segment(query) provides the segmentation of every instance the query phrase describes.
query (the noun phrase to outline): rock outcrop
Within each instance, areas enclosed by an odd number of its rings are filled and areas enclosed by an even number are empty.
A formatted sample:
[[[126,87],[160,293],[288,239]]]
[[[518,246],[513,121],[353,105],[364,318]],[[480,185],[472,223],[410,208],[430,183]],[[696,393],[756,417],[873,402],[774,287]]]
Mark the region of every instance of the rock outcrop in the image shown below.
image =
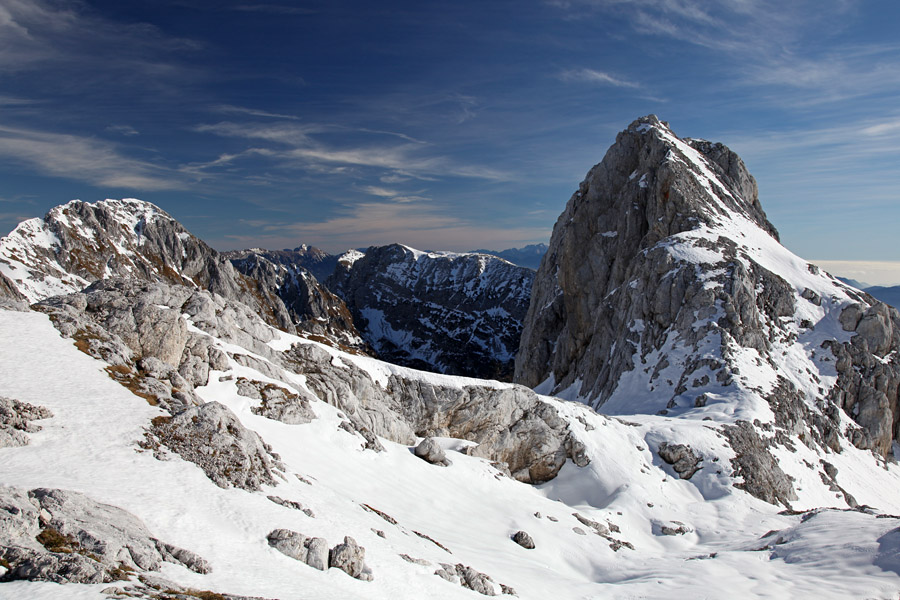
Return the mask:
[[[368,248],[364,255],[354,251],[342,257],[333,276],[325,284],[344,299],[361,334],[383,360],[417,368],[449,374],[506,380],[511,378],[514,356],[518,347],[522,321],[526,314],[534,272],[491,255],[423,252],[401,245]]]
[[[367,347],[354,326],[353,318],[343,300],[330,291],[308,270],[303,265],[308,254],[296,251],[276,251],[247,250],[225,254],[238,271],[256,281],[260,282],[265,289],[274,290],[284,303],[298,332],[311,339],[325,343],[349,352],[366,353]],[[330,265],[336,264],[335,256]]]
[[[254,432],[245,428],[233,413],[225,406],[217,402],[209,402],[198,407],[190,407],[171,417],[162,416],[154,418],[142,447],[159,452],[162,446],[199,466],[210,479],[219,486],[224,488],[232,486],[251,491],[259,490],[262,485],[276,485],[275,473],[283,470],[279,456],[273,454],[270,447]]]
[[[29,440],[27,433],[34,433],[41,430],[41,426],[32,421],[50,418],[53,416],[49,410],[43,407],[0,396],[0,448],[9,447],[20,447],[28,444]]]
[[[76,200],[50,210],[43,218],[24,221],[11,233],[0,240],[0,272],[16,285],[17,290],[33,303],[55,295],[76,292],[97,280],[115,277],[172,283],[198,289],[206,289],[219,295],[248,305],[267,322],[281,329],[294,331],[290,316],[280,297],[259,282],[243,275],[234,269],[231,263],[204,242],[190,233],[166,212],[150,203],[134,199],[122,199],[88,203]]]
[[[783,249],[758,200],[756,183],[738,156],[723,145],[676,136],[665,123],[651,116],[639,119],[621,132],[601,163],[591,169],[555,225],[549,248],[536,277],[516,365],[515,381],[544,392],[584,401],[601,411],[616,414],[722,415],[727,423],[746,413],[753,424],[762,416],[763,437],[780,446],[791,436],[831,449],[840,448],[839,438],[886,456],[897,433],[900,368],[900,318],[897,311],[844,284]],[[740,426],[730,430],[742,452],[766,453],[766,443],[753,444]],[[772,467],[770,480],[782,482],[765,499],[778,502],[791,498],[790,484]],[[761,465],[773,462],[757,455],[752,462]],[[850,425],[842,426],[838,413],[844,414]]]
[[[581,467],[589,463],[582,446],[555,408],[539,399],[535,392],[520,386],[491,385],[473,379],[471,385],[440,385],[421,378],[391,374],[383,384],[377,383],[371,375],[353,364],[335,365],[332,356],[321,348],[306,344],[294,346],[285,354],[291,369],[304,375],[308,386],[320,399],[341,409],[353,423],[357,430],[369,431],[393,441],[410,445],[419,437],[452,437],[470,440],[479,444],[466,450],[470,454],[506,464],[514,478],[528,483],[539,483],[553,479],[569,457]]]
[[[587,464],[584,448],[555,409],[526,388],[471,380],[471,384],[435,384],[411,371],[402,376],[403,369],[378,383],[372,374],[312,343],[295,344],[283,353],[268,345],[280,335],[245,306],[205,291],[157,282],[110,279],[96,282],[82,292],[54,297],[37,305],[66,337],[73,338],[80,349],[111,364],[109,375],[136,393],[169,412],[173,418],[161,417],[147,445],[157,451],[159,444],[199,464],[215,482],[253,489],[270,481],[264,448],[239,444],[245,451],[233,457],[223,449],[221,465],[198,448],[182,448],[176,439],[190,431],[196,445],[228,424],[211,408],[201,407],[193,389],[208,382],[210,369],[228,370],[231,359],[285,385],[238,383],[238,390],[251,397],[258,393],[262,403],[253,412],[297,425],[316,417],[309,403],[320,399],[341,409],[348,417],[352,430],[361,433],[370,447],[379,448],[377,435],[409,446],[418,437],[458,437],[478,443],[468,453],[507,464],[514,478],[534,484],[552,479],[569,457],[581,466]],[[245,479],[236,482],[216,471],[254,464],[254,457],[260,457]],[[224,353],[214,342],[213,337],[248,351]],[[300,390],[289,372],[303,374],[310,395]],[[185,412],[205,425],[196,432]]]
[[[184,566],[198,573],[210,573],[210,566],[204,559],[194,553],[156,539],[137,517],[119,508],[97,502],[82,494],[64,490],[39,488],[28,491],[16,488],[0,487],[0,558],[7,569],[0,581],[29,580],[62,583],[103,583],[127,579],[135,571],[159,571],[164,561]]]

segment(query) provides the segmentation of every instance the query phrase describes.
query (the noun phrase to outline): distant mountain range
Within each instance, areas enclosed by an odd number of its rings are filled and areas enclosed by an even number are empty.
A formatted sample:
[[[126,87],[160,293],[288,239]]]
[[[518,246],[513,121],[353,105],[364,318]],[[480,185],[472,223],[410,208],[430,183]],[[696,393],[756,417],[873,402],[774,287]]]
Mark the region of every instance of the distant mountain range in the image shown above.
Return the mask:
[[[472,252],[493,255],[504,259],[518,266],[526,267],[532,269],[537,270],[544,255],[548,249],[547,243],[531,244],[521,248],[512,248],[500,251],[480,249]]]
[[[841,277],[836,277],[841,281],[866,292],[877,299],[896,308],[900,306],[900,285],[896,286],[871,286],[865,283],[853,279]]]

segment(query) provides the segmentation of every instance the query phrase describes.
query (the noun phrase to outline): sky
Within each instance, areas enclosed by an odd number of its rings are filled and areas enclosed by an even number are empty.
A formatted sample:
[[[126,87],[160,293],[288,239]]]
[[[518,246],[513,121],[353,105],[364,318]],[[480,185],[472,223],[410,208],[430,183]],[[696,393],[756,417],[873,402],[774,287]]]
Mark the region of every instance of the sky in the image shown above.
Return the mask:
[[[900,283],[900,103],[900,3],[890,0],[632,0],[402,1],[0,0],[0,232],[69,200],[135,197],[156,203],[217,249],[295,247],[304,242],[332,251],[398,242],[427,250],[501,249],[548,241],[554,222],[586,173],[634,118],[652,113],[669,122],[675,134],[721,141],[740,154],[759,183],[761,203],[789,249],[809,260],[880,266],[853,277],[875,284]]]

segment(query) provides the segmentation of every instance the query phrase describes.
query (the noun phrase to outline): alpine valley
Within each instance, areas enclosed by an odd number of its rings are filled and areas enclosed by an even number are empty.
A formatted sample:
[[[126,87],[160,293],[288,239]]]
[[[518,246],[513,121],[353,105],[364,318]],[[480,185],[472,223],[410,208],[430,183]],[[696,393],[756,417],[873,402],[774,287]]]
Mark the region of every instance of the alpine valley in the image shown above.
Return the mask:
[[[651,114],[624,129],[565,206],[546,250],[537,272],[485,252],[447,253],[391,245],[331,255],[306,246],[288,250],[251,249],[219,254],[158,207],[138,200],[72,201],[22,224],[0,241],[0,599],[221,599],[468,598],[507,595],[523,598],[898,598],[900,581],[900,469],[895,458],[900,418],[900,313],[785,250],[758,200],[756,183],[738,156],[721,144],[681,137]]]

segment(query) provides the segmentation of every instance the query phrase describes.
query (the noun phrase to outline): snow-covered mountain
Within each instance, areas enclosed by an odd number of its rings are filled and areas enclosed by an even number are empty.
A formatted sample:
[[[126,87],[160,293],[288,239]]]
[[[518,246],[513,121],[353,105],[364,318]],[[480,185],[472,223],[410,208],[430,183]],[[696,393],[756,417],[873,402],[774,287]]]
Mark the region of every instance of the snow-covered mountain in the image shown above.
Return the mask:
[[[148,202],[134,199],[108,200],[92,203],[75,200],[52,209],[42,219],[36,218],[22,222],[14,231],[0,240],[0,273],[12,282],[30,303],[55,295],[79,291],[93,281],[111,277],[125,277],[151,281],[163,281],[205,289],[252,306],[269,323],[293,332],[293,326],[283,302],[271,291],[234,270],[231,264],[204,242],[193,235],[162,209]]]
[[[230,251],[221,254],[225,257],[235,263],[257,256],[261,257],[272,263],[279,264],[291,270],[296,270],[298,266],[311,273],[319,282],[323,282],[333,273],[338,261],[338,255],[334,255],[314,246],[304,244],[293,249],[275,250],[270,250],[258,248]]]
[[[568,322],[577,309],[594,310],[567,285],[610,296],[604,269],[622,279],[634,309],[616,300],[622,316],[596,309],[582,336],[618,340],[600,362],[632,365],[617,374],[622,385],[603,397],[604,384],[567,385],[565,372],[551,371],[563,390],[617,412],[603,416],[584,403],[544,396],[518,385],[422,372],[338,350],[276,328],[244,303],[189,284],[135,277],[111,277],[28,307],[15,302],[14,277],[0,317],[0,599],[141,599],[478,598],[480,594],[534,598],[896,598],[900,579],[900,470],[865,420],[892,391],[896,312],[879,322],[865,295],[836,283],[779,247],[747,180],[733,187],[740,160],[719,146],[681,140],[655,118],[644,118],[622,133],[604,163],[595,167],[562,216],[535,286],[535,299],[552,283],[550,259],[559,262],[559,289],[528,318],[529,340],[545,345],[548,359],[574,345],[571,324],[549,342],[538,337],[541,308]],[[607,244],[611,213],[624,206],[621,246]],[[648,206],[667,207],[686,227],[667,231]],[[724,286],[715,257],[734,251]],[[589,339],[572,357],[577,368],[586,368]],[[559,232],[591,230],[598,235],[573,239]],[[629,255],[632,232],[647,236]],[[816,397],[805,382],[814,375],[820,379]],[[833,389],[861,405],[856,414]],[[580,247],[580,271],[567,260]],[[600,183],[623,183],[610,195]],[[684,372],[687,390],[674,393]],[[732,201],[718,197],[723,184]]]
[[[522,321],[527,311],[534,272],[491,255],[470,253],[423,252],[398,244],[369,248],[365,252],[351,251],[341,257],[335,272],[325,283],[345,300],[363,337],[383,359],[400,364],[451,374],[507,379],[511,377],[515,353],[518,347]]]

